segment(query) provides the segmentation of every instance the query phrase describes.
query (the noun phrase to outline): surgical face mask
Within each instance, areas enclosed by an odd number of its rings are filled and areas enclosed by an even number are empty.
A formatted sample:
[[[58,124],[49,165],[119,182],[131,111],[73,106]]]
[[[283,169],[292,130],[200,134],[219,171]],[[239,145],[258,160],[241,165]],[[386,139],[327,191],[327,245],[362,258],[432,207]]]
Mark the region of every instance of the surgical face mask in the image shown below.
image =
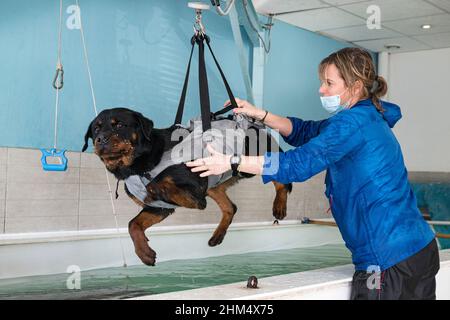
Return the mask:
[[[349,100],[346,104],[341,104],[341,96],[345,91],[341,93],[342,94],[331,96],[322,96],[320,97],[323,108],[328,112],[333,115],[334,115],[341,111],[345,109],[349,109],[350,104]]]

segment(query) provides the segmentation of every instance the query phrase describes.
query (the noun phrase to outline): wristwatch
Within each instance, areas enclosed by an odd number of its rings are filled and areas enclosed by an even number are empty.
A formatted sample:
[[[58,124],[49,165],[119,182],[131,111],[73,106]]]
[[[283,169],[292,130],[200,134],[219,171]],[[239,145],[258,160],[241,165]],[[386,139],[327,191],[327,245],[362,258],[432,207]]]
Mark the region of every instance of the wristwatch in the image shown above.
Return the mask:
[[[235,154],[230,158],[230,162],[232,171],[232,176],[237,176],[238,174],[238,168],[240,164],[241,160],[241,156],[236,154]]]

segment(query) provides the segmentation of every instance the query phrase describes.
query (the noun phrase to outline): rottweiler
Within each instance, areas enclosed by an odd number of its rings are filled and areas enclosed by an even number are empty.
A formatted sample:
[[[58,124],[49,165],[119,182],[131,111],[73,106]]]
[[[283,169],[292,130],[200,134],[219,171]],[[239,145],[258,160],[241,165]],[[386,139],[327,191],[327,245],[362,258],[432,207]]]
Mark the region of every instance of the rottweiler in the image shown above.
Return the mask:
[[[95,154],[99,157],[106,167],[119,181],[127,179],[131,175],[144,175],[159,163],[164,152],[173,148],[180,141],[172,141],[172,133],[178,126],[159,129],[154,127],[153,121],[147,118],[140,113],[126,108],[113,108],[104,110],[89,124],[84,140],[83,153],[88,147],[89,138],[93,141]],[[199,177],[199,173],[194,173],[183,163],[170,166],[163,171],[146,186],[148,199],[147,203],[158,200],[181,207],[204,210],[207,204],[206,196],[212,198],[218,205],[222,212],[222,219],[208,242],[209,246],[216,246],[222,242],[229,226],[237,209],[236,205],[227,197],[226,190],[240,179],[252,177],[254,175],[241,173],[237,177],[233,177],[213,187],[208,188],[208,177]],[[173,213],[175,209],[148,206],[132,194],[125,185],[125,191],[130,198],[143,208],[138,215],[129,222],[128,230],[135,247],[135,252],[144,264],[151,266],[155,264],[156,254],[148,244],[148,239],[145,234],[146,229],[160,222]],[[273,204],[273,216],[277,219],[283,219],[286,215],[287,195],[292,191],[292,185],[274,182],[276,194]],[[247,156],[249,147],[246,140],[244,151]]]

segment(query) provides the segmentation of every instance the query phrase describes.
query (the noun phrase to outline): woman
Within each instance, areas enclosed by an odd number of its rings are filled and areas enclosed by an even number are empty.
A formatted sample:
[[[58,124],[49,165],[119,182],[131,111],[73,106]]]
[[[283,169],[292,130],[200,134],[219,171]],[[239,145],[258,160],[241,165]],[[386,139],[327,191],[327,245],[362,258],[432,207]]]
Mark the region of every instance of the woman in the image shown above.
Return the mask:
[[[333,115],[323,121],[306,121],[291,117],[281,117],[257,108],[246,101],[237,99],[238,107],[234,111],[263,121],[269,127],[277,129],[286,142],[297,148],[283,153],[268,153],[260,157],[231,157],[238,171],[261,175],[264,183],[274,180],[282,183],[301,182],[326,169],[326,195],[329,200],[332,213],[347,247],[351,252],[355,270],[352,285],[351,299],[435,299],[435,276],[439,269],[439,254],[433,231],[423,219],[417,207],[416,199],[409,184],[400,146],[391,129],[401,117],[400,109],[397,105],[379,100],[387,91],[387,85],[384,79],[376,74],[370,53],[358,48],[345,48],[324,59],[319,65],[320,90],[322,106]],[[200,176],[217,175],[231,169],[230,156],[221,154],[209,147],[212,156],[187,163],[196,172],[202,172]],[[270,165],[274,156],[278,156],[278,170],[271,170]]]

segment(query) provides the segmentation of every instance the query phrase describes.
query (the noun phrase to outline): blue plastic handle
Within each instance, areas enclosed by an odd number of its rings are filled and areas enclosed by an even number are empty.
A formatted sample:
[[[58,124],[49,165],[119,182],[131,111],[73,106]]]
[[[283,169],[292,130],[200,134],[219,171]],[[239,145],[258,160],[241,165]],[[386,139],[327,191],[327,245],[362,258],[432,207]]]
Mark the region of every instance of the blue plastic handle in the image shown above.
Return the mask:
[[[58,151],[54,148],[53,148],[49,150],[41,148],[42,155],[41,158],[41,162],[44,170],[47,171],[64,171],[67,169],[67,165],[68,161],[65,155],[66,150],[65,149]],[[47,163],[47,157],[55,157],[60,158],[61,162],[60,164],[51,164]]]

